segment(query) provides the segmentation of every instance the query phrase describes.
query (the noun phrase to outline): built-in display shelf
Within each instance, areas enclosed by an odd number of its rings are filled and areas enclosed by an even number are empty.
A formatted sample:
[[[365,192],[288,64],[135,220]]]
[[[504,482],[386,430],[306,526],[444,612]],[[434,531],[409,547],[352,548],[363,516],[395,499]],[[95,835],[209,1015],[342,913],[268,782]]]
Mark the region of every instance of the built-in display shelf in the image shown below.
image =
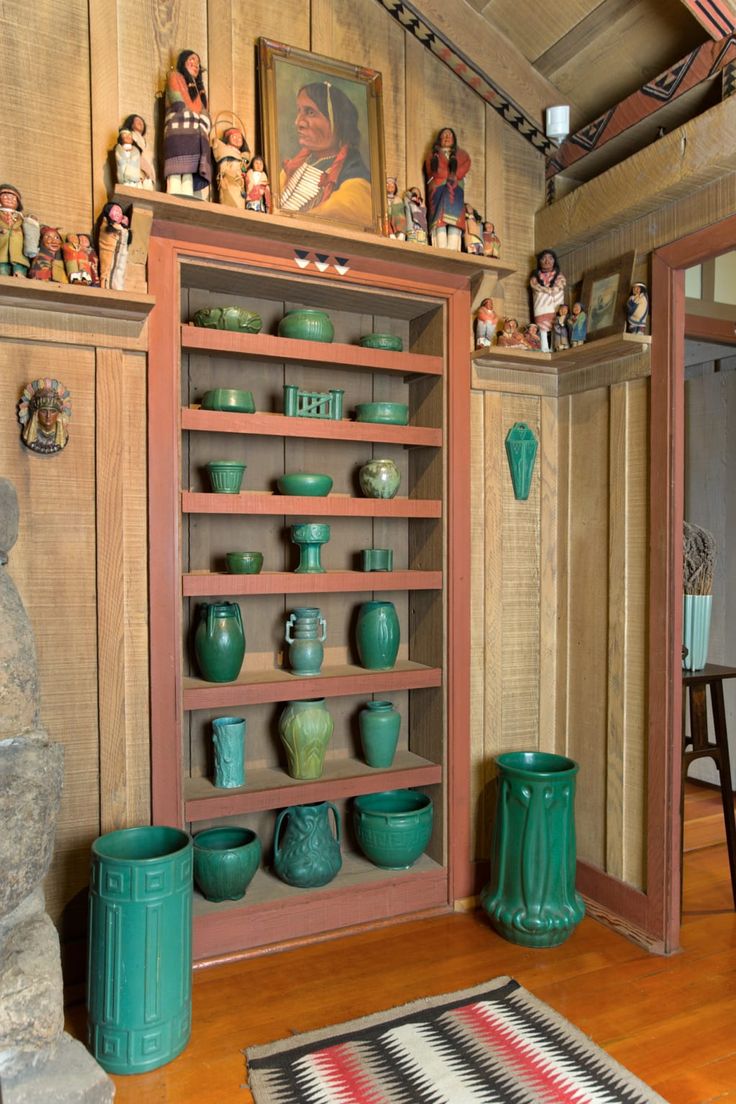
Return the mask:
[[[326,571],[322,573],[262,572],[256,575],[221,573],[205,571],[185,573],[182,577],[182,592],[184,597],[291,594],[352,593],[368,593],[398,590],[438,590],[442,588],[442,571],[398,570],[385,572],[343,571]]]
[[[155,304],[155,297],[145,293],[87,287],[77,284],[62,284],[26,278],[0,276],[0,307],[14,307],[87,316],[97,320],[108,318],[143,323]]]
[[[442,504],[440,500],[413,499],[401,497],[390,499],[358,498],[349,495],[332,493],[327,496],[291,496],[265,492],[251,492],[234,494],[182,491],[182,509],[184,513],[338,517],[437,518],[442,517]]]
[[[610,362],[631,356],[648,354],[652,338],[647,335],[623,333],[588,341],[582,345],[552,353],[531,350],[493,346],[487,349],[476,350],[472,355],[474,372],[481,376],[484,367],[502,368],[506,367],[550,373],[556,375],[582,368]]]
[[[249,414],[212,411],[193,406],[183,408],[181,414],[182,430],[246,434],[258,436],[273,436],[344,441],[348,440],[414,446],[442,447],[444,433],[438,428],[391,425],[353,421],[346,419],[338,420],[288,416],[276,413],[259,413]]]

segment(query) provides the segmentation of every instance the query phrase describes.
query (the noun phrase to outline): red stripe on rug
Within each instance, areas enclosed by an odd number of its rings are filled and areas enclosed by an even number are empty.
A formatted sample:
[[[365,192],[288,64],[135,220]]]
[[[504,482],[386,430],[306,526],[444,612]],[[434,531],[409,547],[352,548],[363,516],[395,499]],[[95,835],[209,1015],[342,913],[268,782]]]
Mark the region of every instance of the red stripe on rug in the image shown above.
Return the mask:
[[[326,1083],[327,1090],[331,1093],[339,1093],[340,1104],[387,1104],[387,1098],[376,1087],[370,1076],[362,1066],[360,1055],[355,1053],[350,1044],[339,1044],[334,1046],[325,1048],[308,1057],[308,1061],[313,1064],[317,1073]]]
[[[485,1041],[492,1044],[511,1065],[528,1080],[528,1087],[538,1091],[544,1090],[550,1095],[540,1098],[558,1104],[580,1104],[580,1091],[573,1085],[560,1080],[566,1075],[552,1076],[545,1067],[549,1061],[540,1059],[537,1055],[529,1052],[529,1044],[524,1044],[502,1019],[494,1014],[487,1005],[483,1008],[478,1004],[470,1004],[456,1010],[457,1019],[465,1021],[477,1035]]]

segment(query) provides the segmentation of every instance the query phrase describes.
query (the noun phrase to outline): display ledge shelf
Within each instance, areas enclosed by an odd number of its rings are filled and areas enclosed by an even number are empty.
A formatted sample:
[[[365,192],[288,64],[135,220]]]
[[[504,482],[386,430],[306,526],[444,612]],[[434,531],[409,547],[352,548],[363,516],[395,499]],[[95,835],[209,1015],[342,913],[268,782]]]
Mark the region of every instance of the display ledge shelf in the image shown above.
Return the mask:
[[[351,927],[434,910],[446,912],[450,906],[448,870],[424,853],[409,869],[396,871],[381,869],[353,851],[343,850],[343,867],[327,886],[311,889],[290,888],[267,869],[258,869],[242,900],[217,903],[206,901],[198,891],[194,893],[193,909],[194,919],[193,955],[197,961],[239,950],[261,948]]]
[[[304,218],[278,214],[265,215],[261,213],[236,210],[225,205],[171,196],[164,192],[151,192],[128,186],[115,186],[114,199],[152,212],[155,219],[197,227],[206,232],[222,232],[277,242],[290,241],[295,248],[337,252],[348,257],[360,255],[388,262],[398,266],[403,263],[429,270],[442,271],[470,278],[491,274],[502,280],[515,270],[495,259],[400,241],[317,218]]]
[[[414,353],[379,350],[351,344],[318,342],[263,334],[244,334],[198,327],[191,324],[181,324],[181,344],[183,350],[225,354],[241,358],[249,357],[261,360],[318,364],[322,370],[352,368],[373,371],[397,372],[403,375],[443,375],[443,357]]]
[[[289,671],[275,669],[267,671],[242,672],[237,681],[225,683],[211,683],[195,677],[184,677],[182,687],[183,707],[185,711],[259,704],[322,697],[327,698],[436,687],[442,684],[442,669],[428,666],[409,660],[398,660],[390,671],[378,671],[351,664],[323,667],[320,675],[308,677],[296,676]]]
[[[472,355],[473,366],[480,376],[484,366],[530,370],[557,375],[578,369],[608,363],[634,355],[648,354],[652,339],[649,335],[622,334],[589,341],[581,346],[554,353],[507,348],[494,346],[487,350],[476,350]]]
[[[0,276],[0,307],[17,307],[87,316],[95,323],[95,328],[99,327],[99,320],[104,318],[143,323],[155,304],[155,297],[144,293],[121,292],[98,288],[86,288],[75,285],[60,284],[25,278]]]
[[[187,513],[210,514],[239,514],[256,515],[340,517],[431,518],[442,517],[442,500],[400,498],[386,499],[359,498],[348,495],[332,493],[326,496],[289,496],[266,492],[253,492],[234,494],[182,491],[182,512]]]
[[[441,590],[443,582],[442,571],[398,570],[383,572],[346,571],[326,571],[321,573],[263,572],[256,575],[220,573],[206,571],[185,573],[182,577],[182,593],[184,597],[201,596],[346,593],[361,592],[380,592],[396,590]]]
[[[393,425],[352,421],[347,419],[340,420],[293,417],[275,413],[257,413],[251,414],[220,412],[204,410],[199,407],[183,407],[181,413],[181,430],[246,434],[258,436],[273,436],[345,441],[349,440],[415,446],[442,447],[444,433],[438,428]]]
[[[186,822],[193,822],[282,808],[290,805],[330,800],[334,801],[353,796],[393,789],[433,785],[442,782],[442,767],[404,749],[398,749],[390,770],[375,769],[358,760],[344,757],[326,761],[322,778],[312,781],[293,779],[277,768],[247,768],[247,786],[235,789],[216,788],[209,779],[199,777],[186,780],[184,788]]]

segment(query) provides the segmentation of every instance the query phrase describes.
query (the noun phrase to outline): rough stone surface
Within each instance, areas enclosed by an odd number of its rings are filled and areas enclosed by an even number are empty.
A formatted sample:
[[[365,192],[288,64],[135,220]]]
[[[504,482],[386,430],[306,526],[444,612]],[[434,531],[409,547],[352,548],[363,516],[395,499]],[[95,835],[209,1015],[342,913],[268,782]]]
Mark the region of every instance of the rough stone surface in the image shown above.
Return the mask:
[[[7,568],[0,566],[0,623],[2,627],[0,634],[0,739],[16,736],[39,725],[39,695],[37,661],[33,633],[25,608]]]
[[[111,1104],[115,1094],[114,1084],[81,1044],[65,1033],[43,1063],[39,1063],[14,1077],[0,1077],[1,1104]]]
[[[16,908],[43,879],[49,867],[53,852],[55,826],[60,802],[63,777],[63,745],[41,739],[39,732],[29,736],[0,742],[0,873],[0,920]]]
[[[63,983],[60,959],[58,934],[49,916],[45,913],[43,892],[40,887],[0,923],[0,1075],[10,1074],[27,1065],[35,1053],[56,1043],[63,1033]]]
[[[17,541],[19,518],[19,512],[17,494],[14,484],[6,478],[0,478],[0,563],[3,553],[8,554]]]

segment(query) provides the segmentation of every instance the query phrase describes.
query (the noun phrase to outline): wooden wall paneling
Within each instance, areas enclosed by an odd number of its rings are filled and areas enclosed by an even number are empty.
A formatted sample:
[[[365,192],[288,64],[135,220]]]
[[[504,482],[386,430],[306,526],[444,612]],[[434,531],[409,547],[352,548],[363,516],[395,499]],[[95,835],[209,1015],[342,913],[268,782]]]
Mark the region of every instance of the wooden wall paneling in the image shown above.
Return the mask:
[[[485,591],[488,566],[487,560],[485,516],[484,511],[487,474],[485,466],[485,447],[484,396],[474,391],[470,401],[471,467],[470,475],[471,485],[476,491],[471,498],[471,528],[469,537],[471,557],[471,607],[473,611],[470,626],[471,635],[470,702],[470,754],[471,766],[468,814],[471,822],[471,839],[474,845],[473,859],[477,857],[476,841],[482,841],[487,830],[486,791],[490,784],[490,761],[485,752],[485,698],[488,675],[487,670]]]
[[[531,62],[546,51],[561,38],[571,33],[590,11],[590,3],[586,0],[570,0],[559,12],[554,20],[533,18],[533,7],[529,7],[526,18],[522,16],[523,6],[516,0],[478,0],[472,5],[482,11],[483,15],[511,40],[519,51]]]
[[[529,277],[533,267],[535,248],[535,225],[534,212],[541,204],[544,193],[544,161],[524,139],[510,128],[504,125],[502,154],[503,166],[502,186],[504,199],[505,221],[501,244],[501,258],[515,270],[514,274],[503,281],[504,313],[518,318],[521,327],[530,320]]]
[[[570,574],[569,553],[570,503],[571,496],[570,477],[572,402],[571,398],[562,398],[556,402],[557,426],[557,468],[559,475],[558,485],[556,538],[557,542],[557,571],[556,682],[555,738],[556,750],[562,754],[569,754],[568,741],[569,715]],[[543,527],[542,532],[542,548],[544,549],[545,535]],[[545,676],[545,666],[542,662],[542,675]]]
[[[485,478],[483,500],[484,542],[484,620],[482,626],[485,636],[483,733],[479,756],[471,762],[471,776],[477,772],[481,780],[479,814],[473,827],[476,833],[473,843],[473,854],[476,861],[486,859],[490,852],[489,829],[495,808],[495,753],[510,749],[505,744],[502,673],[504,637],[503,604],[506,565],[503,535],[503,482],[508,473],[503,441],[503,395],[487,394],[483,398],[483,439]]]
[[[609,415],[607,390],[599,389],[574,396],[571,401],[567,551],[568,563],[568,592],[567,753],[584,764],[577,790],[578,856],[602,868],[605,862],[606,828],[606,716],[608,632],[608,595],[607,591],[609,523],[608,502],[609,478]]]
[[[626,677],[627,597],[628,507],[628,429],[626,384],[620,384],[610,389],[610,423],[609,438],[610,460],[609,518],[608,657],[606,807],[607,824],[605,870],[612,875],[623,880],[624,822],[624,748],[626,736]]]
[[[541,398],[539,402],[539,443],[537,461],[539,468],[540,490],[539,517],[540,571],[539,716],[539,749],[550,752],[559,752],[563,746],[558,725],[559,675],[558,622],[560,594],[558,531],[559,500],[565,475],[559,465],[558,432],[558,400]]]
[[[116,180],[114,158],[111,153],[117,140],[117,129],[127,115],[135,111],[145,119],[147,126],[146,142],[150,144],[149,153],[153,154],[153,99],[146,105],[133,106],[127,111],[120,105],[121,81],[129,80],[131,67],[142,79],[144,75],[140,67],[146,56],[145,49],[140,50],[135,27],[129,28],[126,42],[129,48],[124,73],[120,73],[120,63],[118,25],[118,0],[99,0],[89,6],[91,108],[92,208],[91,214],[93,220],[106,202]]]

